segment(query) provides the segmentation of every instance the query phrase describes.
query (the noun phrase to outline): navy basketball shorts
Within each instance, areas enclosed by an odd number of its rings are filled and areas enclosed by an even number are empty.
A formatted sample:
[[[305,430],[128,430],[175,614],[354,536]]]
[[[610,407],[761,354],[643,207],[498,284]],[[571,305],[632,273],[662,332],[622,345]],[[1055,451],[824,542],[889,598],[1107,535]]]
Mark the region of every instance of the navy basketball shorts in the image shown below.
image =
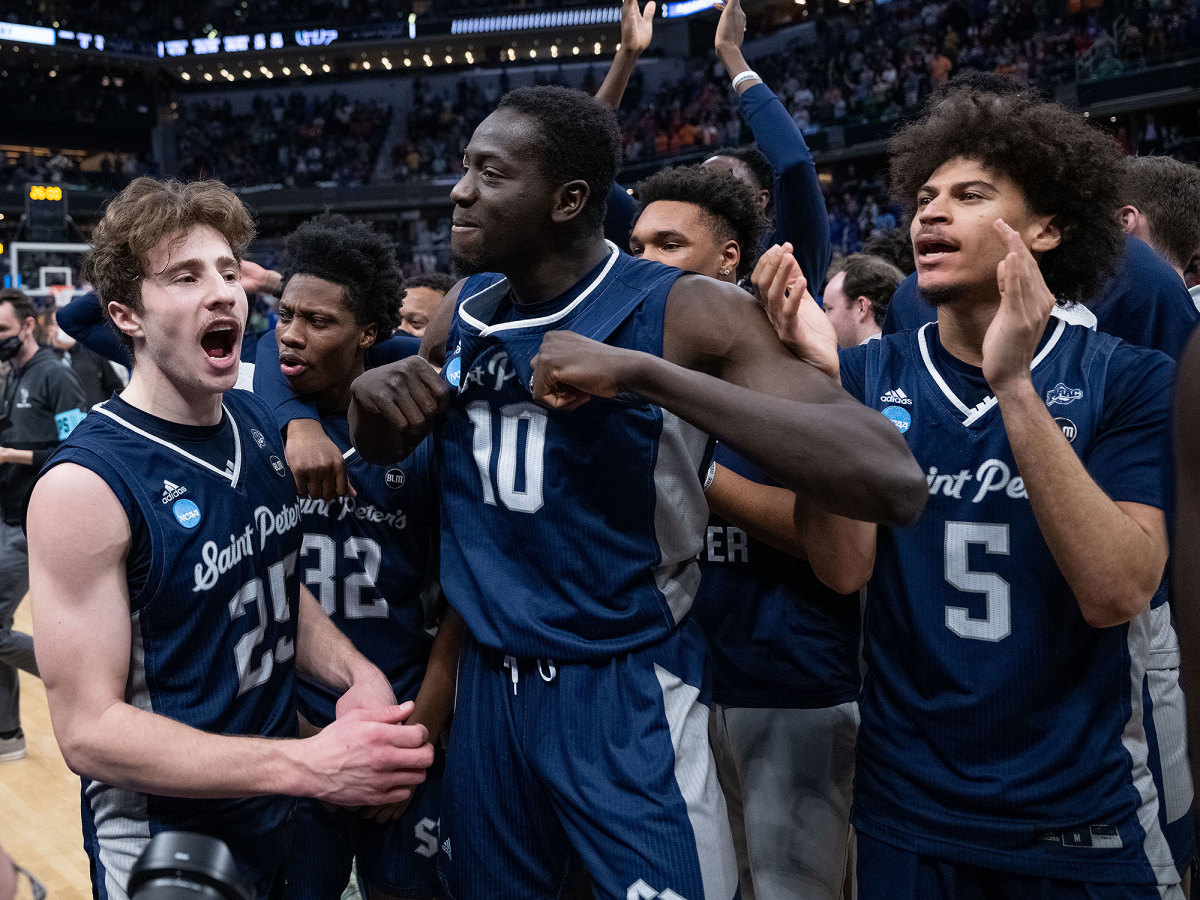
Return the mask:
[[[593,662],[558,665],[548,660],[514,659],[465,639],[459,665],[458,697],[447,756],[439,864],[448,895],[456,900],[544,900],[561,896],[577,865],[584,866],[597,900],[726,900],[737,897],[737,872],[725,806],[708,741],[708,690],[704,636],[693,623],[686,623],[662,641],[618,657]]]
[[[858,900],[1185,900],[1180,885],[1130,884],[1097,884],[1001,872],[994,869],[953,862],[895,847],[858,832],[857,837]]]
[[[298,802],[295,835],[285,866],[285,899],[293,900],[340,897],[348,884],[352,861],[357,857],[357,873],[363,882],[397,898],[429,898],[443,895],[436,868],[440,842],[438,834],[443,758],[439,752],[423,783],[416,788],[409,806],[400,817],[382,824],[366,819],[356,811],[339,809],[308,798]]]

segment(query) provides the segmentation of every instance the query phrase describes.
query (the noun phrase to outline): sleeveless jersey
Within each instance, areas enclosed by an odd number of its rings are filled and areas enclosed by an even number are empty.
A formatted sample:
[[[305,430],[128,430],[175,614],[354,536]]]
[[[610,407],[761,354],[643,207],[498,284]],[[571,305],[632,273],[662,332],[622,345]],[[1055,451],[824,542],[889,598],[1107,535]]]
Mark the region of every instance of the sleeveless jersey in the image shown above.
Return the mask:
[[[858,654],[860,606],[858,597],[838,595],[819,580],[808,563],[749,536],[717,515],[709,518],[705,546],[701,556],[701,581],[694,612],[708,639],[713,665],[713,701],[733,707],[782,708],[823,708],[857,699],[860,683]],[[716,461],[742,476],[763,484],[773,483],[764,473],[723,445],[716,446]]]
[[[357,496],[330,501],[301,498],[304,532],[299,564],[300,576],[329,615],[353,644],[388,676],[399,702],[415,698],[424,674],[432,639],[429,630],[436,623],[437,579],[428,577],[437,563],[432,554],[437,525],[434,476],[431,470],[431,442],[427,441],[400,464],[376,465],[366,462],[353,450],[345,412],[322,417],[326,433],[342,451]],[[323,727],[334,719],[338,693],[302,677],[297,681],[301,712],[313,723]]]
[[[299,584],[295,571],[301,536],[299,507],[292,478],[267,407],[247,392],[231,391],[224,396],[223,438],[232,437],[233,459],[224,471],[205,460],[202,448],[179,437],[182,429],[135,409],[117,397],[97,406],[52,456],[46,468],[70,461],[101,476],[126,510],[132,533],[129,563],[140,571],[130,590],[131,651],[126,702],[211,733],[287,738],[295,736],[294,657]],[[111,873],[121,891],[136,854],[155,832],[189,829],[219,836],[229,845],[249,882],[268,882],[282,860],[292,799],[279,796],[204,800],[157,796],[84,780],[84,820],[90,846],[98,851],[97,870]]]
[[[576,661],[609,657],[649,644],[669,634],[690,609],[699,578],[696,556],[701,549],[707,512],[699,476],[711,453],[708,437],[669,412],[635,397],[593,398],[574,411],[553,411],[532,402],[530,365],[546,333],[560,328],[620,347],[661,355],[665,302],[680,270],[627,256],[611,244],[608,260],[564,295],[524,319],[511,303],[507,281],[495,274],[468,278],[448,337],[445,376],[457,390],[437,436],[443,505],[442,580],[445,593],[480,644],[518,656]]]
[[[875,572],[869,586],[863,637],[867,665],[855,781],[854,825],[873,838],[942,858],[1023,874],[1098,882],[1173,883],[1179,881],[1158,818],[1159,800],[1148,765],[1143,679],[1150,650],[1152,614],[1148,611],[1121,626],[1099,629],[1088,626],[1040,531],[1009,445],[999,407],[992,396],[968,409],[933,360],[936,324],[877,340],[843,355],[843,381],[851,393],[895,422],[928,476],[930,499],[921,520],[906,529],[880,529]],[[1053,319],[1032,371],[1033,384],[1096,483],[1114,500],[1164,507],[1172,363],[1165,355]]]

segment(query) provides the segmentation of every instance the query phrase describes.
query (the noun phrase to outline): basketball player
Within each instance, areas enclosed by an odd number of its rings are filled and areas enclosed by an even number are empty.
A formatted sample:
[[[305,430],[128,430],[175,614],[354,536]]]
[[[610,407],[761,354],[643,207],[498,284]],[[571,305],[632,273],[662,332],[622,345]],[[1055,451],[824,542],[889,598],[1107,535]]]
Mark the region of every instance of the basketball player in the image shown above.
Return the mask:
[[[841,377],[848,390],[895,422],[927,473],[931,501],[916,528],[880,530],[865,619],[864,651],[869,669],[863,693],[853,819],[857,832],[861,898],[1076,897],[1103,898],[1182,897],[1177,866],[1159,818],[1161,796],[1152,777],[1145,721],[1153,720],[1143,680],[1161,607],[1151,610],[1166,560],[1167,423],[1173,366],[1169,357],[1051,317],[1056,300],[1092,296],[1121,251],[1121,231],[1112,211],[1122,160],[1108,138],[1065,109],[1022,92],[990,93],[971,83],[953,86],[893,140],[891,174],[896,195],[917,211],[911,226],[920,290],[937,303],[937,322],[842,353]]]
[[[686,615],[693,599],[706,514],[702,490],[710,433],[825,508],[870,519],[910,523],[924,500],[924,481],[878,420],[779,344],[754,300],[735,287],[623,254],[602,240],[603,201],[616,169],[618,133],[612,112],[586,95],[554,86],[514,90],[475,131],[465,152],[465,174],[455,187],[452,246],[462,269],[478,272],[450,293],[423,338],[422,356],[366,372],[354,384],[350,415],[356,446],[368,459],[400,458],[436,426],[443,508],[442,588],[469,628],[460,659],[458,699],[447,761],[442,824],[445,887],[458,900],[555,896],[581,859],[598,897],[734,897],[738,882],[725,812],[708,746],[704,639]]]
[[[139,177],[109,204],[84,267],[136,364],[123,394],[96,408],[49,462],[32,495],[28,515],[31,579],[39,658],[57,738],[68,765],[84,777],[84,831],[98,897],[124,898],[130,868],[154,832],[173,829],[201,831],[222,838],[234,852],[242,878],[260,898],[271,894],[289,838],[293,794],[352,806],[406,801],[433,758],[424,726],[402,724],[412,707],[396,705],[389,680],[338,631],[297,578],[296,563],[301,547],[300,508],[268,411],[247,391],[233,391],[247,300],[238,280],[238,261],[254,231],[242,202],[219,182],[183,184]],[[298,671],[340,693],[336,721],[312,738],[295,740],[294,672]]]
[[[301,225],[287,240],[284,285],[274,337],[279,346],[279,365],[293,391],[314,403],[326,431],[343,453],[357,494],[337,501],[302,500],[304,534],[298,563],[305,583],[343,633],[388,676],[397,700],[417,702],[408,724],[422,723],[432,736],[440,735],[449,717],[457,652],[455,621],[438,633],[439,658],[429,661],[433,639],[426,629],[436,621],[437,609],[422,602],[429,593],[437,601],[437,585],[427,577],[433,563],[437,513],[429,441],[400,465],[372,465],[362,460],[350,444],[346,415],[351,381],[363,371],[366,350],[396,327],[403,281],[391,240],[339,215],[322,215]],[[388,821],[306,799],[298,803],[296,836],[287,861],[287,895],[299,898],[335,897],[346,887],[353,859],[370,898],[441,896],[436,871],[439,779],[431,773],[403,814]],[[297,683],[300,712],[309,724],[320,729],[334,721],[337,694],[301,675]]]
[[[847,851],[855,734],[857,727],[859,608],[857,598],[843,596],[864,584],[871,571],[835,557],[823,566],[818,555],[825,550],[800,537],[781,551],[741,507],[771,479],[722,444],[715,449],[714,476],[707,493],[710,509],[694,615],[707,635],[713,663],[713,703],[709,734],[729,814],[743,898],[840,898]],[[766,223],[752,187],[725,171],[703,165],[662,170],[636,186],[639,208],[631,240],[631,253],[734,284],[752,271],[760,233]],[[829,525],[815,530],[837,552],[840,535]],[[814,564],[838,586],[842,594],[819,580]]]

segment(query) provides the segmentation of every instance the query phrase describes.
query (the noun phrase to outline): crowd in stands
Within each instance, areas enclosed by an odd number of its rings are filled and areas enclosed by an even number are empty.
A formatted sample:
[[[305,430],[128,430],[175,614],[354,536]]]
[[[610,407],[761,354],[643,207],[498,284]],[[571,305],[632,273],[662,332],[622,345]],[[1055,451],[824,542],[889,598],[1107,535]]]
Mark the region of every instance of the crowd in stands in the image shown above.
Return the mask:
[[[368,182],[390,120],[391,108],[375,102],[358,102],[335,92],[316,99],[297,93],[255,98],[250,112],[236,115],[228,102],[213,101],[182,104],[178,124],[178,174],[186,179],[217,178],[233,186],[276,184],[288,187],[336,185],[355,186]]]

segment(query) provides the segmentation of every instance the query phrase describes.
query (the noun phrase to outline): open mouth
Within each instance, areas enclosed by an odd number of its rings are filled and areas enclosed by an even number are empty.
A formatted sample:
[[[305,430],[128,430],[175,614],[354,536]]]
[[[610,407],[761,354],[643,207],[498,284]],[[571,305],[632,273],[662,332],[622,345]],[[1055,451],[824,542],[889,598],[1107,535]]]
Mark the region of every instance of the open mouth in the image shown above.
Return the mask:
[[[917,253],[922,260],[933,261],[951,253],[958,252],[958,247],[950,242],[935,236],[919,237],[915,241]]]
[[[280,355],[279,359],[280,371],[285,377],[290,378],[297,376],[307,368],[306,362],[298,357],[290,355]]]
[[[225,360],[233,355],[236,336],[234,327],[227,323],[216,323],[205,332],[200,340],[202,348],[210,359],[217,360]]]

